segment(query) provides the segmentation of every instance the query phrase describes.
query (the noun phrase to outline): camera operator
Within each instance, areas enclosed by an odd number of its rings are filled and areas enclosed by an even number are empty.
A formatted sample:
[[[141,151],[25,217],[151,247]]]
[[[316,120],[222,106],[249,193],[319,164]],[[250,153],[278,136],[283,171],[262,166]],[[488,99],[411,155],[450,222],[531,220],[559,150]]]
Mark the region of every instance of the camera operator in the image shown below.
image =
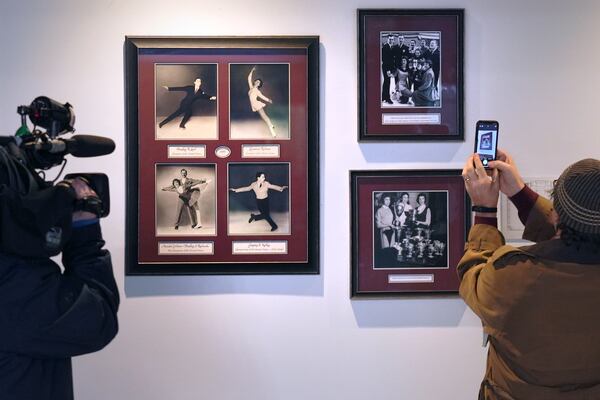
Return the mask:
[[[85,211],[74,211],[72,215],[72,233],[62,250],[63,273],[58,265],[48,258],[23,256],[4,253],[0,253],[0,399],[5,400],[58,400],[73,399],[71,357],[100,350],[114,338],[118,330],[117,315],[119,296],[112,270],[110,255],[105,249],[98,220],[95,214]],[[57,186],[67,187],[73,199],[86,199],[97,195],[83,180],[77,179],[61,182]],[[23,241],[22,245],[25,249],[32,244]]]
[[[537,194],[525,185],[508,153],[498,151],[498,161],[489,162],[491,173],[487,173],[476,153],[467,159],[463,172],[466,189],[474,206],[475,222],[470,231],[463,258],[459,261],[460,294],[468,305],[481,319],[489,345],[486,371],[479,395],[479,399],[600,399],[600,342],[597,335],[600,330],[600,161],[592,159],[581,160],[568,167],[555,182],[551,201]],[[500,191],[508,197],[518,209],[520,219],[525,225],[524,238],[537,243],[519,248],[506,245],[503,235],[497,230],[496,207]]]

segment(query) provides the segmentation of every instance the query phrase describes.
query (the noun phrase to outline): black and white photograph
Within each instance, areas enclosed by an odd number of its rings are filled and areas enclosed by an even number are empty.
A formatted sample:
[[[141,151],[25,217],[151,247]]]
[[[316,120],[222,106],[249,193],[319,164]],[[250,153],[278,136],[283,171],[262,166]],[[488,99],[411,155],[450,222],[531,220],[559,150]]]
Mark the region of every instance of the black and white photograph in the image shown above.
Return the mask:
[[[476,152],[482,156],[493,159],[496,153],[496,149],[493,144],[496,142],[497,136],[497,129],[489,129],[485,130],[477,130],[477,138],[478,142],[476,148]]]
[[[380,33],[381,43],[381,104],[383,108],[394,107],[423,107],[434,108],[441,107],[441,100],[440,91],[442,86],[440,73],[441,57],[441,32],[385,31]]]
[[[403,191],[393,191],[391,192],[373,192],[373,233],[373,245],[374,253],[373,268],[448,268],[447,254],[448,234],[448,191],[429,191],[425,192]]]
[[[228,166],[228,185],[229,189],[228,204],[228,235],[258,235],[271,234],[278,235],[290,233],[290,163],[235,163]]]
[[[216,169],[214,164],[203,164],[188,163],[184,164],[156,164],[156,236],[214,236],[216,232],[216,193],[215,189],[216,175]]]
[[[230,80],[230,139],[251,139],[286,140],[290,138],[289,64],[279,63],[272,64],[229,64]]]
[[[217,64],[156,64],[155,69],[155,96],[156,100],[155,121],[156,139],[218,139],[217,75]]]

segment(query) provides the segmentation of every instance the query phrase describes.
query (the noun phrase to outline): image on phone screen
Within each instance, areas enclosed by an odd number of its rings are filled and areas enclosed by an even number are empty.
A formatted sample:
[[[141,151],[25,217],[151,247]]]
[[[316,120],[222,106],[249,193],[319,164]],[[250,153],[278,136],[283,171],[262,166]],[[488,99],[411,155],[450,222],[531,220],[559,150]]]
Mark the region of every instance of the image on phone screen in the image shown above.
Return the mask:
[[[493,123],[478,123],[477,128],[477,133],[475,151],[479,155],[483,165],[487,166],[489,162],[496,158],[496,147],[497,143],[498,127],[497,123]]]

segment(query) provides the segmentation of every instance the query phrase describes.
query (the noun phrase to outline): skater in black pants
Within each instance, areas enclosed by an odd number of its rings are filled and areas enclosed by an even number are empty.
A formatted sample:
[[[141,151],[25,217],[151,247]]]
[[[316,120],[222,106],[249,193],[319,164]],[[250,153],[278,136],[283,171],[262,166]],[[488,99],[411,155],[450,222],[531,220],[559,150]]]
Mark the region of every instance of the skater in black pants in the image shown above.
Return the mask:
[[[216,100],[216,96],[210,96],[203,91],[201,86],[202,82],[201,78],[196,78],[193,85],[178,87],[172,87],[164,86],[162,87],[170,91],[185,91],[185,96],[181,101],[179,107],[172,113],[158,124],[160,129],[166,124],[178,116],[182,114],[184,115],[179,127],[185,129],[186,124],[192,116],[193,105],[197,100],[201,99],[213,101]]]

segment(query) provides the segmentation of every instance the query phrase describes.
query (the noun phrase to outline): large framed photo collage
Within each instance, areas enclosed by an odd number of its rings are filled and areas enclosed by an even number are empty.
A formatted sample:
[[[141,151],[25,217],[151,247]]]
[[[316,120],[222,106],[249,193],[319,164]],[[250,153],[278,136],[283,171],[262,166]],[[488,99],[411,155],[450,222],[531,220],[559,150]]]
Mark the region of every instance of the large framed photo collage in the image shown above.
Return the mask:
[[[126,55],[128,174],[127,274],[237,274],[318,273],[318,203],[319,193],[318,170],[318,37],[226,38],[181,38],[127,37],[125,47]]]

